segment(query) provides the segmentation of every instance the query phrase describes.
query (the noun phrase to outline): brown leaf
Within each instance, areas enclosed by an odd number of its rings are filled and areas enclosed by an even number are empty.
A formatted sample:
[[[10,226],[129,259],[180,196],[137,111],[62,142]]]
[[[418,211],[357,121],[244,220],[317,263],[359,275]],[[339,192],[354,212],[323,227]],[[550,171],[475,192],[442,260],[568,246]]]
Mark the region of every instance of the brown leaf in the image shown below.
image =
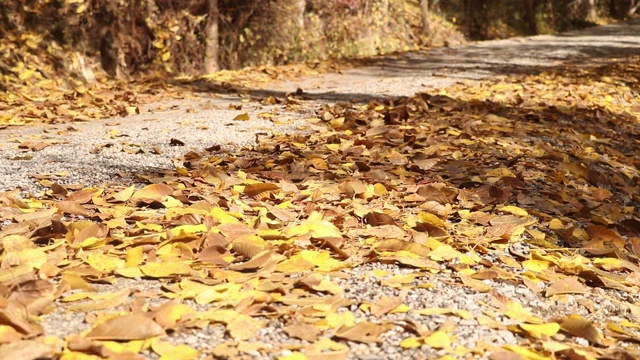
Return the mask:
[[[392,324],[377,324],[367,321],[363,321],[353,326],[344,326],[337,330],[335,334],[335,337],[351,341],[366,343],[376,342],[379,336],[385,332],[390,330],[393,326]]]
[[[3,359],[20,360],[29,360],[53,358],[54,356],[54,350],[52,346],[39,341],[29,340],[24,340],[1,345],[0,346],[0,355]]]
[[[38,335],[42,334],[43,330],[38,324],[34,324],[30,323],[28,314],[22,309],[18,306],[7,307],[3,309],[0,309],[0,324],[5,325],[12,327],[19,332],[27,337],[34,337]]]
[[[558,294],[572,294],[570,293],[579,294],[583,294],[587,292],[587,287],[578,281],[576,277],[566,277],[566,278],[558,280],[550,284],[548,288],[546,289],[545,296],[548,297]]]
[[[491,286],[490,286],[479,280],[474,279],[466,275],[459,274],[459,276],[464,285],[468,286],[469,287],[478,292],[488,292],[492,290]]]
[[[106,224],[94,224],[96,223],[90,225],[83,228],[83,229],[76,233],[72,244],[78,244],[91,237],[101,238],[105,237],[108,233],[109,229]]]
[[[602,339],[601,335],[591,322],[582,318],[580,315],[574,314],[557,321],[562,330],[567,333],[574,336],[583,338],[587,340],[593,344],[599,344]]]
[[[245,186],[244,193],[250,197],[254,197],[263,193],[267,192],[276,191],[280,190],[280,187],[278,185],[271,183],[258,183],[256,184],[250,184]]]
[[[413,165],[417,166],[420,170],[425,171],[429,170],[435,166],[439,161],[439,159],[419,159],[421,160],[414,159],[413,161]]]
[[[56,203],[57,208],[64,213],[73,215],[77,215],[88,216],[90,215],[89,211],[78,202],[70,201],[61,201]]]
[[[171,146],[184,146],[185,144],[184,142],[178,139],[172,138],[171,137],[169,144]]]
[[[376,317],[379,317],[386,314],[395,309],[403,303],[402,298],[398,297],[388,297],[384,296],[375,303],[371,305],[371,314]]]
[[[283,329],[284,332],[291,337],[312,342],[316,341],[321,331],[317,327],[310,324],[298,323],[299,324],[294,324],[286,326]]]
[[[88,339],[78,336],[74,336],[68,340],[67,346],[69,350],[76,352],[80,352],[85,354],[94,355],[103,358],[109,357],[110,353],[108,349],[101,343],[92,341]]]
[[[396,225],[395,221],[392,216],[386,214],[375,212],[371,212],[366,215],[364,220],[368,224],[372,226],[391,225]]]
[[[273,216],[282,221],[286,223],[287,222],[295,221],[297,219],[294,213],[277,207],[267,203],[263,203],[263,204],[269,211]]]
[[[252,270],[258,269],[267,264],[273,255],[273,251],[266,250],[257,254],[248,261],[240,263],[229,265],[229,269],[237,271]]]
[[[151,319],[143,315],[135,314],[129,314],[108,320],[95,326],[85,337],[88,339],[97,340],[129,341],[134,340],[142,340],[165,334],[161,326]]]
[[[147,199],[159,201],[163,200],[167,196],[172,194],[173,190],[170,186],[163,184],[151,184],[135,192],[130,198],[135,200],[140,199]]]
[[[616,231],[597,225],[591,225],[586,228],[586,231],[589,236],[589,240],[583,247],[588,252],[595,255],[601,255],[608,254],[618,249],[622,249],[626,246],[626,242]]]
[[[72,193],[64,200],[71,202],[76,202],[82,204],[89,202],[97,192],[101,191],[100,189],[90,188],[84,188],[86,189],[79,190]]]
[[[127,188],[120,191],[112,195],[112,196],[115,201],[124,202],[128,201],[132,196],[136,188],[132,185]]]

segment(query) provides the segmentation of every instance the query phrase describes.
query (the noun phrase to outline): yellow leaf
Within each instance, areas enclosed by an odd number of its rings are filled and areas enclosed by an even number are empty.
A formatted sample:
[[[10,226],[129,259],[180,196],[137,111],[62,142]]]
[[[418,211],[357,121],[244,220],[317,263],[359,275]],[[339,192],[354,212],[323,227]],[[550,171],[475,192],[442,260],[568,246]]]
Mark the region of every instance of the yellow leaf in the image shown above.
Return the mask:
[[[175,302],[176,300],[171,301],[171,302],[163,304],[160,308],[156,310],[156,314],[155,318],[156,322],[164,328],[171,328],[175,327],[179,320],[185,315],[194,313],[194,310],[190,307],[186,305]]]
[[[243,113],[238,115],[232,120],[242,121],[246,121],[250,120],[250,117],[248,113]]]
[[[460,252],[454,249],[449,245],[443,245],[438,247],[431,251],[428,255],[429,258],[435,261],[448,261],[459,258],[463,255]]]
[[[194,235],[206,232],[208,230],[205,224],[197,224],[195,225],[181,225],[171,229],[170,232],[173,238],[183,238],[191,236],[196,236]]]
[[[128,278],[139,278],[145,276],[145,274],[141,271],[139,267],[128,267],[126,268],[116,269],[115,273],[121,276]]]
[[[464,285],[470,287],[476,291],[481,292],[489,292],[491,289],[491,287],[483,282],[479,280],[474,279],[466,275],[458,274],[460,278]]]
[[[179,345],[175,346],[168,342],[164,341],[154,341],[152,345],[152,350],[159,355],[161,360],[194,360],[198,358],[199,352],[195,349],[187,345]]]
[[[541,260],[526,260],[521,263],[524,268],[533,272],[541,272],[547,270],[551,264],[547,261]]]
[[[531,323],[538,324],[542,323],[542,320],[538,318],[533,316],[528,312],[524,308],[518,301],[509,300],[506,305],[505,315],[509,317],[510,319],[518,321]]]
[[[305,235],[309,233],[316,238],[328,238],[333,237],[338,238],[342,237],[340,230],[332,223],[322,219],[322,213],[314,212],[308,216],[309,218],[299,225],[289,229],[286,233],[286,237],[291,237]]]
[[[640,329],[640,324],[631,322],[631,321],[624,319],[620,322],[620,325],[627,327],[635,328]]]
[[[381,269],[375,269],[371,271],[371,274],[377,277],[385,277],[389,275],[389,271]]]
[[[341,313],[332,313],[326,316],[327,325],[331,328],[338,328],[342,326],[355,326],[355,317],[353,313],[348,311]]]
[[[222,224],[229,224],[227,223],[234,224],[239,223],[239,219],[225,212],[222,208],[216,207],[212,209],[211,210],[209,214],[215,219]]]
[[[298,352],[293,352],[290,354],[285,356],[281,356],[277,357],[277,360],[308,360],[308,357],[302,353]]]
[[[612,271],[621,271],[625,268],[624,263],[625,265],[625,261],[621,259],[613,258],[597,258],[593,260],[593,264],[596,265],[605,270]]]
[[[402,304],[397,307],[389,312],[389,314],[404,313],[405,313],[409,312],[412,308],[409,306],[405,304]]]
[[[33,76],[36,70],[29,68],[31,69],[27,69],[21,72],[20,72],[19,76],[18,76],[20,80],[27,80]]]
[[[138,266],[143,262],[144,250],[142,246],[136,246],[138,247],[129,248],[125,256],[125,267],[130,268]]]
[[[562,222],[561,220],[554,218],[549,223],[549,229],[554,230],[561,230],[565,228],[565,226]]]
[[[62,280],[71,290],[75,290],[98,291],[88,283],[79,275],[66,272],[62,274]]]
[[[155,262],[153,263],[148,263],[139,267],[140,271],[145,275],[150,277],[157,278],[170,277],[178,275],[187,275],[191,274],[191,267],[183,262],[168,262],[159,263]]]
[[[92,251],[88,256],[86,261],[94,269],[104,273],[108,273],[120,268],[124,267],[125,261],[119,258],[120,257],[106,255],[96,251]]]
[[[400,346],[405,349],[409,349],[421,347],[423,345],[422,338],[414,337],[408,337],[410,338],[406,338],[401,341]]]
[[[420,212],[417,216],[418,221],[422,223],[428,224],[438,228],[444,228],[445,226],[444,222],[438,217],[436,215],[426,212]]]
[[[515,176],[509,169],[505,168],[495,168],[497,169],[493,169],[486,172],[486,175],[490,177],[500,177],[498,178],[505,177],[515,177]]]
[[[425,344],[433,348],[440,349],[449,349],[451,344],[451,340],[448,334],[441,331],[437,331],[432,334],[424,338],[423,341]]]
[[[255,336],[255,335],[263,326],[262,322],[244,314],[239,314],[227,324],[227,329],[229,333],[234,339],[241,340],[247,340]]]
[[[3,263],[13,263],[12,265],[28,264],[30,267],[39,269],[41,266],[47,262],[47,255],[42,249],[38,248],[34,248],[30,249],[24,249],[20,251],[10,253],[4,256]]]
[[[298,255],[297,255],[283,261],[276,265],[276,271],[287,273],[295,273],[307,271],[312,269],[315,267],[313,263],[302,258]]]
[[[505,206],[501,208],[500,207],[500,211],[507,212],[517,216],[524,217],[530,216],[529,215],[529,214],[526,210],[519,207],[513,206]]]
[[[387,194],[388,192],[386,188],[383,184],[377,183],[373,185],[373,191],[375,195],[382,196]]]
[[[171,196],[167,196],[163,199],[162,203],[165,207],[166,208],[174,208],[183,206],[183,203],[179,200]]]
[[[335,270],[340,267],[345,265],[341,261],[331,258],[331,254],[326,251],[303,250],[299,253],[301,258],[308,261],[319,268],[317,269],[323,271],[328,271]]]
[[[85,249],[93,249],[101,247],[105,245],[109,240],[109,239],[91,236],[87,238],[80,243],[79,247]]]
[[[541,339],[543,335],[546,336],[551,336],[556,334],[560,329],[560,324],[553,322],[549,323],[535,325],[537,324],[520,324],[519,326],[528,333],[532,336],[538,339]]]

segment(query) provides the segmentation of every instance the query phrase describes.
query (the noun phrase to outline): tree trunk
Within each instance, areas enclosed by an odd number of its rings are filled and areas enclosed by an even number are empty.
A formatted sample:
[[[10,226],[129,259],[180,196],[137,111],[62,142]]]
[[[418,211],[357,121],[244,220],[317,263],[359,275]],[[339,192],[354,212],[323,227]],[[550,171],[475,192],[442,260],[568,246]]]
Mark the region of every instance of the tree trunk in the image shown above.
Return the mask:
[[[617,0],[609,0],[609,14],[612,18],[617,19],[619,18],[619,15],[617,10],[616,3]]]
[[[208,17],[205,33],[205,37],[206,45],[205,49],[204,68],[205,72],[210,74],[219,70],[219,30],[218,26],[219,18],[219,9],[217,0],[208,0],[209,4]]]
[[[635,15],[640,8],[640,2],[639,2],[636,0],[632,0],[630,4],[629,10],[628,10],[627,14],[628,16],[632,16]]]
[[[537,25],[536,20],[535,8],[534,4],[534,0],[523,0],[525,9],[525,15],[529,30],[532,35],[537,35],[538,33]]]
[[[429,35],[430,33],[429,11],[429,0],[421,0],[420,3],[421,7],[422,27],[422,31],[423,35]]]
[[[588,0],[587,3],[586,20],[592,22],[596,22],[597,18],[596,0]]]
[[[472,40],[486,40],[488,36],[489,23],[487,9],[488,0],[464,0],[463,3],[465,14],[465,19],[468,23],[469,29],[469,35]]]
[[[297,20],[297,24],[300,31],[306,30],[305,29],[305,16],[306,4],[307,0],[297,0],[296,3],[296,10],[295,12]]]

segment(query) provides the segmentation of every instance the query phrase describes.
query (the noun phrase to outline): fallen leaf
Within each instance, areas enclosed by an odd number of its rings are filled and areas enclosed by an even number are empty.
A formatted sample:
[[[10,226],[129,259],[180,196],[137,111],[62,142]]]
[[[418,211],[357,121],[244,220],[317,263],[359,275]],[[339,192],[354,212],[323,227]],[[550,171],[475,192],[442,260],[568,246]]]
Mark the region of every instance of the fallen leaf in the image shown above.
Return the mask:
[[[161,326],[151,319],[145,316],[136,314],[129,314],[110,319],[95,326],[85,337],[94,340],[105,340],[124,341],[149,339],[160,335],[164,335],[165,333]]]

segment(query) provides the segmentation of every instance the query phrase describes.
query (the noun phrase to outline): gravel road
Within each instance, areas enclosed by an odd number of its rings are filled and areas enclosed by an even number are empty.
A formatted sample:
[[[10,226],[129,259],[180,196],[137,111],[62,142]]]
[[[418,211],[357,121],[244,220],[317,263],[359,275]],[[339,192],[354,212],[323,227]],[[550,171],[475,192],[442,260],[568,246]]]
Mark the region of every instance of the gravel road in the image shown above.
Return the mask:
[[[238,94],[193,94],[187,99],[144,106],[140,115],[81,123],[6,128],[0,132],[0,190],[21,189],[36,196],[43,189],[39,184],[43,179],[65,184],[102,185],[113,182],[130,183],[140,174],[173,168],[175,159],[188,152],[219,145],[223,148],[238,148],[255,142],[256,134],[311,131],[304,119],[315,115],[313,110],[324,103],[340,101],[358,101],[391,96],[409,96],[422,91],[434,91],[462,80],[479,79],[502,75],[536,72],[541,68],[569,62],[589,63],[632,54],[640,54],[640,18],[632,21],[553,36],[541,36],[477,43],[381,58],[366,66],[336,73],[270,84],[264,88],[247,90],[254,98],[281,97],[300,88],[309,99],[299,110],[281,105],[263,105],[257,101],[244,102]],[[386,359],[429,358],[445,355],[444,351],[419,349],[403,350],[397,346],[405,330],[401,324],[420,319],[415,310],[437,307],[466,310],[474,315],[468,319],[456,319],[455,344],[472,348],[480,341],[495,345],[514,344],[518,341],[511,331],[494,329],[476,319],[484,314],[480,302],[491,303],[490,295],[451,284],[448,269],[429,277],[429,287],[415,287],[405,291],[379,285],[393,275],[418,272],[392,265],[369,264],[345,271],[334,280],[349,291],[344,296],[356,303],[374,302],[383,297],[400,296],[413,310],[403,314],[387,314],[383,318],[393,323],[393,329],[381,337],[383,341],[370,344],[349,343],[352,359]],[[543,298],[524,287],[501,282],[491,284],[497,291],[526,305],[531,313],[545,318],[553,314],[583,313],[582,300],[589,299],[600,311],[598,316],[604,319],[620,317],[620,309],[614,301],[628,295],[614,291],[576,295],[572,300],[562,303]],[[43,326],[47,334],[63,337],[87,328],[84,316],[59,309],[43,317]],[[188,344],[203,351],[224,342],[226,336],[220,328],[209,328],[200,332],[181,332],[169,337],[173,344]],[[261,332],[257,340],[274,347],[274,357],[290,354],[290,350],[283,350],[279,344],[297,344],[282,329],[282,324],[272,321]],[[104,289],[134,289],[153,292],[158,282],[123,280],[114,285],[99,285]],[[420,320],[432,330],[452,319],[445,313]],[[25,140],[48,145],[39,151],[19,149],[18,145]],[[514,244],[514,252],[527,253],[527,244]],[[239,114],[249,114],[248,121],[234,120]],[[488,261],[497,261],[498,253],[486,255]],[[354,313],[364,319],[368,316],[354,308]],[[274,117],[260,116],[270,111]]]
[[[242,97],[237,94],[191,93],[188,100],[174,100],[142,107],[141,114],[127,117],[106,119],[84,123],[7,128],[0,131],[0,190],[19,188],[35,193],[39,190],[36,175],[41,178],[48,174],[58,182],[66,184],[90,184],[114,181],[129,182],[135,174],[171,168],[174,159],[191,150],[199,150],[216,145],[231,148],[254,143],[256,133],[308,131],[304,119],[314,115],[313,110],[323,103],[341,101],[360,101],[382,97],[409,96],[422,91],[430,92],[463,80],[481,79],[492,76],[535,72],[541,68],[568,62],[591,62],[640,53],[640,19],[632,21],[553,36],[544,35],[532,37],[482,42],[424,52],[403,54],[373,61],[371,65],[336,73],[269,84],[267,88],[247,89]],[[294,93],[300,88],[310,100],[299,110],[293,111],[284,105],[262,105],[256,101],[242,102],[248,95],[258,99],[273,96],[283,99],[286,93]],[[17,148],[22,141],[52,144],[39,151]],[[249,114],[249,121],[233,121],[236,116],[245,113]],[[264,119],[258,115],[270,111],[276,117]],[[175,146],[171,139],[181,140],[184,146]]]

